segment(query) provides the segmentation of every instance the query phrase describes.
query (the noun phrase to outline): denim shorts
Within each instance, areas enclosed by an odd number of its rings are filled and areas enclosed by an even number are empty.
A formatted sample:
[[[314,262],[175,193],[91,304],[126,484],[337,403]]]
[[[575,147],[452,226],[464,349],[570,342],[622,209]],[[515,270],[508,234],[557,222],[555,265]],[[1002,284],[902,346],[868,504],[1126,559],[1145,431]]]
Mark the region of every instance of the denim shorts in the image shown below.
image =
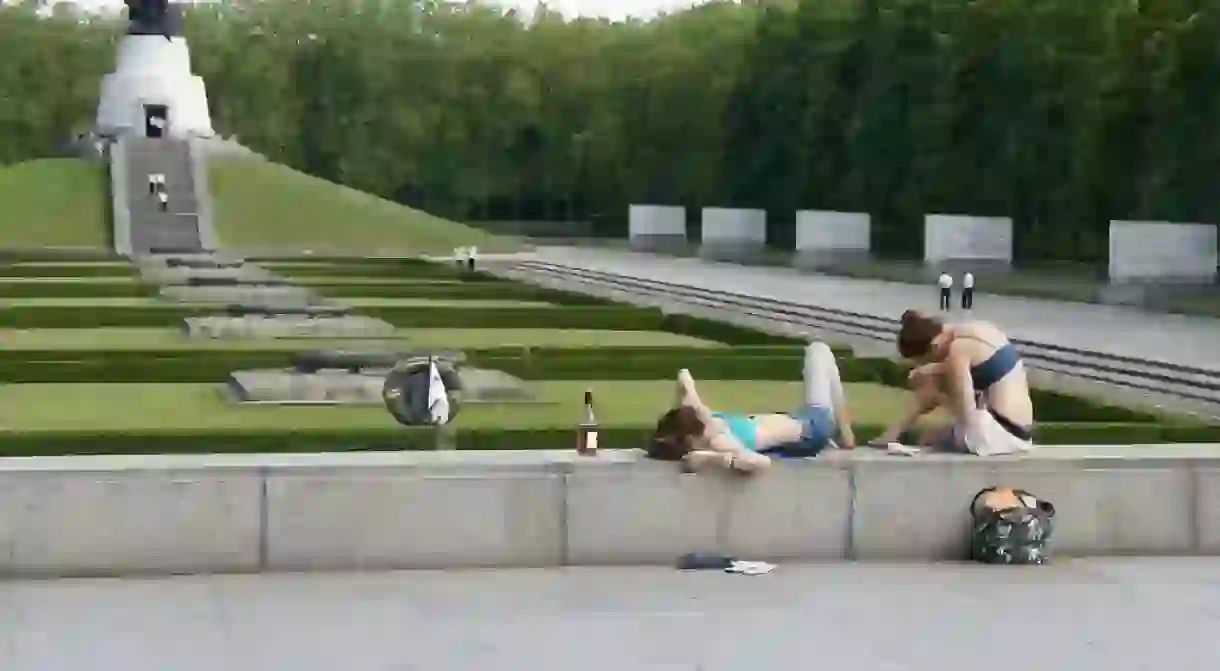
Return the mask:
[[[823,406],[805,406],[787,414],[802,423],[803,428],[800,440],[790,443],[779,445],[760,452],[773,456],[798,458],[815,456],[826,448],[837,429],[835,417],[831,409]]]

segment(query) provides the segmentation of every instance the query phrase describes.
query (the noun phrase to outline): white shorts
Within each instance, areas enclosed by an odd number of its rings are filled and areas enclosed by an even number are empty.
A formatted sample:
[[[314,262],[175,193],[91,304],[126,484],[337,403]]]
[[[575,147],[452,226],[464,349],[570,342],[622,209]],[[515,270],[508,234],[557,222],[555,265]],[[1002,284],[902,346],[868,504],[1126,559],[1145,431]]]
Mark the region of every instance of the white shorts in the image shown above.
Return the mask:
[[[958,426],[954,427],[952,438],[952,451],[974,454],[980,456],[991,456],[1024,453],[1034,449],[1033,441],[1023,439],[1015,435],[1006,428],[985,407],[971,410],[966,427]]]

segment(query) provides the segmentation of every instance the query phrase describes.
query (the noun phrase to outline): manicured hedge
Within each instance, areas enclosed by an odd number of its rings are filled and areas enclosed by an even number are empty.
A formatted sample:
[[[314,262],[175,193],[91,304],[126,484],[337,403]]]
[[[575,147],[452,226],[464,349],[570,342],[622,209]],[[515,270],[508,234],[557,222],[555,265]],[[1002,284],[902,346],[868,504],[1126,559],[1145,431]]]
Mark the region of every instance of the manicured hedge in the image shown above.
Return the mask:
[[[275,274],[289,278],[329,277],[407,278],[417,279],[428,278],[439,278],[460,279],[471,282],[495,281],[500,283],[504,279],[478,272],[471,273],[450,264],[422,262],[418,263],[396,264],[389,263],[379,264],[370,263],[360,264],[292,263],[258,264],[263,268]]]
[[[540,287],[509,282],[435,283],[405,281],[400,283],[357,283],[341,284],[329,283],[322,280],[316,282],[306,281],[296,283],[315,290],[326,298],[425,298],[430,299],[499,300],[540,301],[566,305],[609,305],[610,301],[587,295],[551,290]]]
[[[472,365],[502,370],[529,380],[655,380],[672,378],[680,368],[687,367],[704,379],[800,381],[803,349],[790,346],[764,346],[731,349],[640,347],[607,349],[591,348],[501,348],[468,352]],[[290,366],[296,353],[289,351],[214,350],[210,351],[172,350],[144,351],[119,350],[11,351],[0,351],[0,382],[13,383],[201,383],[225,381],[231,371],[255,368],[277,368]]]
[[[244,257],[246,261],[270,267],[308,267],[325,266],[348,267],[369,267],[383,269],[424,269],[447,265],[418,257],[367,257],[353,256],[311,255],[306,257],[299,256],[293,257],[255,256]]]
[[[65,262],[60,265],[33,265],[18,263],[8,264],[0,263],[0,277],[19,277],[23,278],[52,277],[135,277],[135,271],[133,266],[83,263],[75,264]]]
[[[408,429],[387,422],[385,428],[348,430],[332,429],[278,430],[213,430],[145,432],[126,431],[106,433],[71,431],[0,433],[0,456],[24,456],[80,454],[262,453],[430,450],[442,446],[465,450],[573,449],[576,429],[512,430],[448,430],[440,432],[430,428]],[[1166,427],[1153,424],[1047,424],[1040,425],[1035,437],[1036,442],[1046,445],[1133,445],[1178,442],[1220,442],[1220,427]],[[643,447],[652,427],[602,428],[601,445],[613,449]],[[862,439],[879,434],[884,427],[858,424],[855,431]]]
[[[535,328],[613,330],[661,330],[663,317],[659,309],[622,306],[562,306],[477,308],[455,307],[372,306],[358,310],[360,315],[380,318],[403,328]],[[222,313],[223,307],[201,307],[164,304],[143,306],[90,306],[20,305],[0,310],[0,328],[34,329],[39,328],[153,327],[179,327],[185,317]]]
[[[156,296],[158,291],[155,287],[137,282],[91,282],[86,280],[77,282],[67,281],[49,281],[45,282],[35,281],[9,282],[0,281],[0,300],[14,298],[135,298]]]
[[[605,349],[597,348],[545,348],[513,347],[468,351],[472,364],[535,380],[655,380],[671,378],[679,368],[689,368],[699,379],[800,381],[803,373],[803,346],[739,346],[731,349],[646,347]],[[13,350],[0,352],[0,382],[17,383],[76,382],[188,383],[223,382],[233,370],[290,366],[294,353],[283,351],[200,350],[114,351],[86,350],[46,351]],[[1086,422],[1155,423],[1160,419],[1152,413],[1098,402],[1057,392],[1036,389],[1031,392],[1039,422]],[[904,386],[906,368],[888,359],[857,359],[839,351],[840,372],[845,382],[867,382]]]
[[[735,345],[761,345],[804,344],[808,341],[803,339],[771,334],[753,329],[684,314],[672,313],[665,315],[663,330],[672,333],[702,338]]]

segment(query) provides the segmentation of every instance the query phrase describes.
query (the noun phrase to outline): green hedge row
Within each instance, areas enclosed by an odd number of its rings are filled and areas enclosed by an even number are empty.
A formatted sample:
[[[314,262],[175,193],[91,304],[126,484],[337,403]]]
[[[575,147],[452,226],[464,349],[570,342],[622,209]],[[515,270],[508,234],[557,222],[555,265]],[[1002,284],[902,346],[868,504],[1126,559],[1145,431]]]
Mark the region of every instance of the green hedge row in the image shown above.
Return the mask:
[[[657,331],[691,336],[731,345],[804,344],[802,340],[767,334],[741,327],[686,315],[664,314],[659,309],[608,304],[602,305],[479,308],[449,307],[374,306],[359,309],[361,315],[376,317],[403,328],[537,328],[607,330]],[[220,314],[221,308],[161,304],[144,306],[95,306],[19,305],[0,310],[0,328],[23,329],[125,327],[149,327],[178,328],[186,317]]]
[[[313,289],[328,298],[408,298],[540,301],[566,305],[610,305],[610,301],[601,298],[511,282],[441,282],[361,283],[341,284],[329,283],[320,278],[316,281],[307,281],[298,283]],[[19,298],[122,298],[155,297],[159,290],[159,286],[133,281],[129,282],[45,281],[0,282],[0,299]]]
[[[520,301],[539,301],[565,305],[609,305],[610,301],[593,296],[566,292],[510,282],[485,282],[442,284],[438,283],[432,284],[416,282],[390,283],[331,284],[307,282],[300,282],[304,286],[308,286],[327,298],[423,298],[440,300],[447,299]]]
[[[609,349],[591,348],[510,347],[468,351],[472,365],[502,370],[529,380],[655,380],[672,378],[680,368],[687,367],[704,379],[800,381],[803,357],[801,348],[789,346],[765,346],[737,348],[688,348],[634,347]],[[126,350],[0,351],[0,382],[15,383],[142,383],[204,383],[225,381],[231,371],[255,368],[279,368],[291,365],[295,352],[278,350],[173,350],[139,351]]]
[[[467,352],[473,364],[536,380],[656,380],[672,378],[679,368],[689,368],[699,379],[801,381],[803,364],[803,347],[790,346],[741,346],[730,349],[647,347],[612,349],[584,348],[499,348]],[[216,350],[207,352],[174,350],[148,351],[113,350],[19,351],[0,352],[0,382],[15,383],[198,383],[223,382],[233,370],[290,366],[294,353],[283,351]],[[1155,414],[1037,388],[1031,392],[1039,422],[1100,422],[1151,423],[1159,420]],[[839,351],[840,373],[846,382],[905,386],[907,368],[889,359],[857,359]]]
[[[385,428],[276,430],[209,430],[144,432],[128,431],[106,433],[71,431],[0,433],[0,456],[23,456],[113,454],[256,453],[373,451],[430,450],[441,448],[467,450],[574,449],[575,429],[509,430],[436,430],[428,428],[411,429],[387,424]],[[1220,442],[1220,427],[1114,423],[1072,424],[1042,423],[1036,432],[1035,441],[1045,445],[1134,445],[1168,443]],[[615,449],[644,447],[651,427],[601,429],[601,444],[606,448]],[[880,434],[884,427],[858,424],[854,429],[863,438]]]
[[[478,282],[487,281],[502,282],[502,278],[479,272],[471,273],[451,264],[423,262],[416,263],[355,263],[345,264],[323,263],[276,263],[259,265],[274,274],[290,278],[325,277],[413,278],[463,279],[463,281]]]
[[[0,264],[0,277],[36,278],[41,277],[48,278],[53,277],[76,278],[101,277],[135,277],[135,269],[128,265],[119,265],[80,263],[74,264],[66,262],[58,265],[34,265],[18,263]]]
[[[0,281],[0,299],[25,298],[132,298],[155,297],[159,291],[156,287],[134,281],[130,282],[106,282],[36,281],[6,282]]]
[[[447,265],[417,257],[367,257],[351,256],[311,255],[307,257],[292,257],[254,256],[244,257],[247,262],[269,267],[281,268],[286,267],[312,267],[325,266],[385,269],[397,269],[420,270]]]
[[[663,329],[665,318],[657,309],[622,306],[564,306],[472,308],[460,307],[369,306],[360,308],[359,314],[379,318],[404,328],[535,328],[650,331]],[[180,306],[166,304],[142,306],[95,306],[19,305],[0,310],[0,328],[34,329],[49,328],[147,327],[179,327],[185,317],[218,314],[224,311],[222,307]]]

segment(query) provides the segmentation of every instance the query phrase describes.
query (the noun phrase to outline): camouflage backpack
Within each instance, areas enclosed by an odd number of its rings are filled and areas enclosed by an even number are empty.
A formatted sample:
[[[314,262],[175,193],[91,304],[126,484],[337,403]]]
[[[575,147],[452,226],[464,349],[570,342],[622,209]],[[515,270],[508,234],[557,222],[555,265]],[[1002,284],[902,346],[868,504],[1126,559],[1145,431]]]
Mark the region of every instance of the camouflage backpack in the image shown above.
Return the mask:
[[[1049,559],[1047,543],[1052,533],[1055,508],[1050,502],[1038,499],[1024,490],[991,487],[981,490],[971,502],[972,527],[970,537],[970,559],[981,563],[1026,565],[1046,563]]]

